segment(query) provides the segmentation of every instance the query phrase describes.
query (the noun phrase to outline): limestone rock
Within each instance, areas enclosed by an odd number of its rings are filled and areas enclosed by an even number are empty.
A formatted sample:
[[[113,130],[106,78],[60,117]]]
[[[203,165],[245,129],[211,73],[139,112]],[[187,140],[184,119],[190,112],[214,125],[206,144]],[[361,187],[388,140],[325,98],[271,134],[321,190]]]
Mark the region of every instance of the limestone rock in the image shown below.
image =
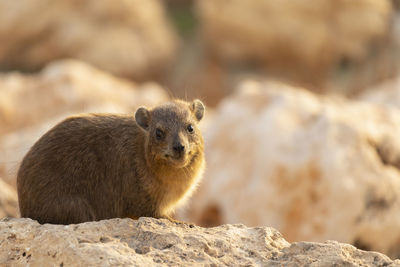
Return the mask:
[[[376,252],[367,252],[359,250],[352,246],[331,241],[323,243],[312,243],[302,242],[290,244],[284,240],[280,233],[274,229],[265,227],[248,228],[243,225],[226,225],[209,229],[198,227],[191,228],[186,225],[177,225],[166,220],[159,220],[151,218],[140,218],[137,222],[130,219],[115,219],[104,221],[65,226],[57,225],[40,225],[35,221],[28,219],[13,219],[0,221],[0,266],[114,266],[118,265],[135,266],[254,266],[378,266],[397,266],[400,261],[392,261],[386,256]]]
[[[223,101],[217,109],[205,135],[207,167],[202,184],[188,206],[186,219],[202,225],[216,225],[224,223],[242,223],[252,226],[271,226],[276,228],[290,241],[323,241],[329,239],[355,244],[360,247],[382,252],[394,257],[400,257],[400,140],[400,111],[362,102],[350,101],[335,97],[317,96],[306,91],[275,83],[249,82],[244,83],[235,95]]]
[[[308,66],[318,66],[322,63],[328,64],[342,56],[357,58],[364,56],[369,42],[387,33],[391,11],[390,1],[370,1],[333,0],[316,2],[311,0],[287,0],[278,2],[272,1],[259,1],[255,0],[247,1],[234,0],[229,2],[221,0],[199,0],[196,5],[207,39],[212,47],[216,49],[222,56],[233,59],[250,57],[263,59],[269,61],[277,58],[281,59],[294,60]]]
[[[357,97],[361,100],[370,102],[389,107],[400,108],[400,76],[392,80],[387,81],[382,84],[369,89],[361,94],[361,95]]]
[[[245,68],[248,64],[248,69],[253,70],[253,75],[264,71],[270,75],[312,85],[319,84],[326,85],[324,81],[331,78],[333,71],[336,76],[336,69],[344,73],[352,62],[355,70],[351,78],[340,76],[341,82],[353,86],[359,85],[365,80],[372,82],[366,75],[372,76],[376,79],[382,78],[393,64],[388,58],[394,57],[398,48],[393,50],[391,55],[385,55],[387,47],[393,13],[390,0],[368,0],[364,1],[342,0],[327,0],[323,1],[303,0],[266,1],[250,0],[246,1],[236,0],[229,1],[219,0],[198,0],[196,9],[199,16],[207,47],[211,50],[211,54],[224,62],[241,62],[237,69]],[[367,59],[372,61],[375,67],[363,61]],[[367,65],[358,66],[361,61]]]
[[[7,217],[16,217],[19,215],[18,212],[18,205],[17,192],[11,186],[7,184],[0,178],[0,218]]]
[[[61,1],[41,0],[28,0],[14,1],[0,0],[0,9],[0,69],[7,70],[14,69],[35,70],[56,59],[65,58],[75,58],[89,62],[100,68],[116,74],[138,79],[153,77],[163,69],[173,56],[177,45],[176,35],[168,23],[162,1],[156,0],[102,0],[88,0],[83,2],[79,0],[65,0]]]
[[[19,163],[25,154],[37,139],[54,125],[69,115],[87,112],[98,112],[133,113],[139,105],[155,105],[168,100],[166,92],[157,84],[149,83],[138,85],[128,81],[116,78],[104,72],[98,70],[84,63],[77,61],[66,60],[50,64],[43,71],[36,75],[25,75],[17,73],[5,74],[0,74],[0,177],[13,185]]]

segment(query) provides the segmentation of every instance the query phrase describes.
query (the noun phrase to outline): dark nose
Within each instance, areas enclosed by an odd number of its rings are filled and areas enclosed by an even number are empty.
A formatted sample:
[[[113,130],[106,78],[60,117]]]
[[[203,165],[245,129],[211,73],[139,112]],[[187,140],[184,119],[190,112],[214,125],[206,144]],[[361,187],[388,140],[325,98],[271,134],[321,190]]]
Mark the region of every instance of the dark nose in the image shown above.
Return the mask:
[[[173,147],[173,150],[178,153],[182,153],[185,149],[185,146],[180,143],[177,143],[179,144],[175,144]]]

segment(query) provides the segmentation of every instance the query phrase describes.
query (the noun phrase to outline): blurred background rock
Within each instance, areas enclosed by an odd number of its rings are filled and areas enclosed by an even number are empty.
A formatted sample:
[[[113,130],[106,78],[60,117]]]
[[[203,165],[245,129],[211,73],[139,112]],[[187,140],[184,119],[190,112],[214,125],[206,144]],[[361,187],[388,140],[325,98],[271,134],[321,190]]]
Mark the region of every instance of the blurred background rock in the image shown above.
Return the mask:
[[[253,226],[264,225],[276,227],[290,241],[302,240],[319,241],[332,239],[353,244],[361,248],[381,251],[392,257],[400,257],[400,144],[397,138],[400,134],[400,1],[396,0],[164,0],[59,0],[29,0],[14,1],[0,0],[0,180],[0,206],[0,216],[18,216],[16,201],[15,180],[20,161],[31,145],[53,125],[67,116],[84,112],[133,112],[140,105],[154,105],[173,97],[190,99],[198,97],[208,105],[207,115],[202,126],[206,142],[206,154],[208,165],[203,182],[187,208],[179,213],[180,217],[204,226],[211,226],[226,223],[242,223]]]
[[[276,79],[304,86],[318,92],[332,92],[352,95],[370,86],[397,75],[399,67],[398,37],[399,27],[395,6],[389,1],[364,0],[360,1],[344,0],[323,0],[319,1],[305,0],[266,1],[254,0],[245,1],[235,0],[227,0],[204,1],[200,0],[193,3],[198,27],[192,44],[193,54],[197,55],[197,63],[186,69],[187,74],[180,71],[181,78],[174,88],[187,84],[184,88],[195,88],[203,91],[206,96],[214,94],[214,101],[230,92],[232,87],[242,78]]]
[[[49,0],[30,0],[14,1],[0,0],[0,66],[3,71],[10,70],[37,71],[52,60],[69,57],[83,60],[112,73],[137,80],[152,79],[165,72],[166,67],[173,57],[177,46],[177,40],[175,32],[167,20],[165,9],[160,1],[154,0],[143,1],[139,0],[120,0],[116,1],[104,0],[90,0],[86,1],[72,0],[53,1]]]
[[[353,95],[372,85],[395,76],[399,68],[399,39],[400,25],[397,11],[398,1],[380,0],[288,0],[280,1],[252,0],[246,1],[228,0],[170,0],[162,2],[155,0],[144,1],[136,0],[103,1],[89,0],[84,2],[75,0],[69,1],[29,0],[15,1],[0,0],[0,70],[38,71],[52,60],[69,57],[83,60],[111,73],[138,81],[155,80],[170,88],[174,95],[180,97],[202,97],[211,105],[216,105],[243,78],[276,79],[303,86],[318,92],[335,92]]]

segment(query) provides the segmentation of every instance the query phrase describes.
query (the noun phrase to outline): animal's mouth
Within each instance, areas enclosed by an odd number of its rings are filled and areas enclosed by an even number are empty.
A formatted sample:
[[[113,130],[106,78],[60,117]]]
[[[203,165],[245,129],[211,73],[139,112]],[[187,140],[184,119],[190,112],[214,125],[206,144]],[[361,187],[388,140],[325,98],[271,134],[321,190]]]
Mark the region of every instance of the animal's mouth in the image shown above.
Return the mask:
[[[170,164],[175,167],[179,168],[184,167],[187,165],[188,159],[188,153],[186,153],[184,154],[173,155],[169,154],[165,154],[164,157],[167,161]]]

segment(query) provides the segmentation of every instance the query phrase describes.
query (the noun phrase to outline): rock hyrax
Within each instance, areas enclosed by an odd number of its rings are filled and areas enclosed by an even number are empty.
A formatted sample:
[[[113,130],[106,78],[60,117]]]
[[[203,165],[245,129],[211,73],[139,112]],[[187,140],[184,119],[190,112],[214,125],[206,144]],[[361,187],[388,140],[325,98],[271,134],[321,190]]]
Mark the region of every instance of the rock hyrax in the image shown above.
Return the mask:
[[[136,110],[135,117],[126,115],[90,114],[71,117],[58,124],[38,140],[24,158],[18,172],[17,183],[21,216],[35,219],[41,223],[68,224],[112,218],[137,218],[143,216],[170,219],[171,212],[190,195],[200,178],[204,168],[203,139],[198,126],[206,109],[201,101],[195,100],[190,103],[179,100],[174,101],[149,109],[142,107]]]

